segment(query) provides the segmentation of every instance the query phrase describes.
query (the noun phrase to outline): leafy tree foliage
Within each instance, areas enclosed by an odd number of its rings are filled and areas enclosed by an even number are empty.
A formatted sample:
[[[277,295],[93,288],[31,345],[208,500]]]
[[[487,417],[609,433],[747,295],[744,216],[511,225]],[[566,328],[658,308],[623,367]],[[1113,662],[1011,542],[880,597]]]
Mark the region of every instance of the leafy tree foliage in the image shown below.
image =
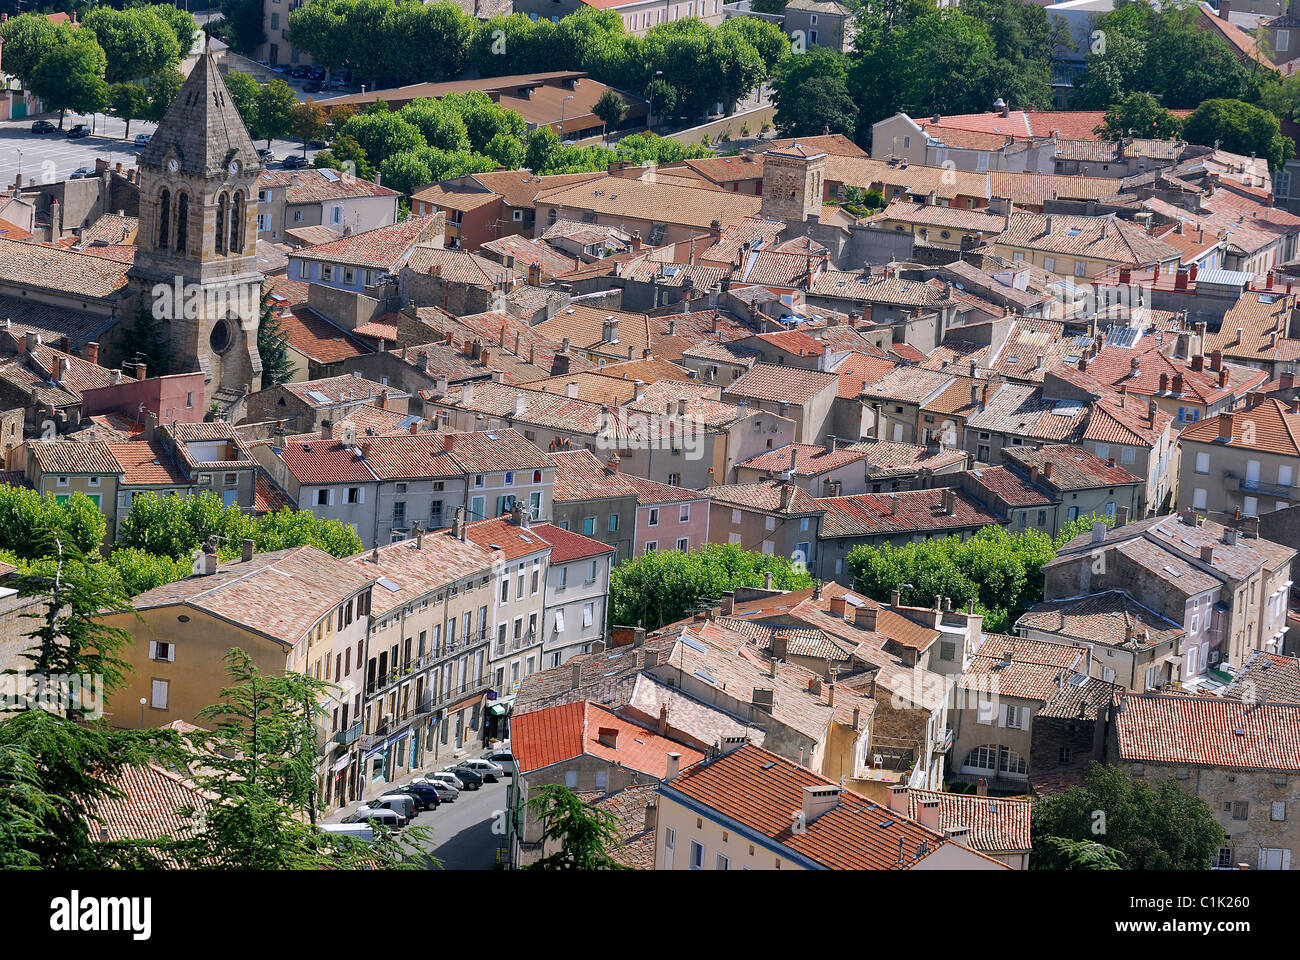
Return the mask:
[[[57,45],[67,41],[70,32],[62,31],[41,13],[32,12],[13,17],[0,25],[0,37],[3,41],[4,53],[4,72],[26,83],[30,80],[41,59]]]
[[[1295,155],[1295,144],[1290,138],[1282,135],[1278,118],[1267,110],[1238,100],[1215,99],[1203,101],[1187,118],[1183,128],[1183,135],[1190,142],[1208,145],[1218,144],[1225,150],[1240,154],[1254,154],[1266,158],[1272,168],[1279,168]]]
[[[107,112],[126,121],[125,135],[129,138],[129,126],[133,119],[147,118],[150,111],[150,102],[148,90],[142,85],[135,83],[118,83],[108,87],[107,100]]]
[[[277,77],[259,88],[253,106],[252,123],[249,127],[249,133],[255,139],[265,139],[268,146],[273,138],[285,136],[291,132],[294,112],[298,105],[297,96],[285,81]]]
[[[147,87],[149,94],[149,109],[144,118],[156,122],[161,121],[166,112],[178,94],[186,77],[176,69],[168,69],[150,78]]]
[[[652,552],[615,566],[611,575],[610,593],[613,622],[621,624],[641,624],[650,629],[688,617],[691,607],[706,599],[718,600],[722,592],[741,586],[762,587],[767,572],[772,574],[774,588],[790,590],[804,589],[813,585],[813,578],[786,558],[747,550],[732,544],[708,544],[689,553],[673,551]]]
[[[528,801],[529,808],[544,825],[541,842],[558,844],[557,851],[529,865],[528,869],[545,870],[608,870],[627,869],[613,858],[609,850],[621,843],[613,814],[584,803],[573,791],[563,785],[549,784],[538,787]]]
[[[67,109],[85,115],[101,110],[105,105],[107,97],[106,71],[107,61],[104,51],[90,31],[64,25],[71,36],[66,41],[57,43],[42,56],[32,73],[29,82],[30,89],[48,107],[59,112],[61,129]]]
[[[96,6],[85,15],[81,29],[92,32],[105,52],[107,62],[106,79],[113,84],[142,79],[176,65],[182,53],[180,42],[172,25],[151,6],[119,10],[106,6]],[[188,53],[188,43],[184,52]]]
[[[210,32],[217,33],[239,53],[248,56],[254,55],[267,38],[264,29],[264,12],[261,0],[222,0],[220,6],[224,28],[220,27],[214,31],[212,22],[205,27]]]
[[[75,493],[61,502],[52,494],[39,494],[27,488],[0,484],[0,549],[9,552],[18,560],[35,560],[44,557],[50,544],[43,537],[43,531],[52,531],[58,535],[67,549],[74,549],[89,556],[99,549],[105,538],[107,525],[103,514],[93,501],[81,493]]]
[[[234,648],[225,657],[232,685],[221,689],[221,702],[200,711],[201,722],[211,728],[190,737],[201,759],[191,781],[214,798],[194,834],[159,845],[169,858],[193,869],[354,869],[362,867],[421,868],[426,864],[378,827],[374,845],[334,836],[316,829],[316,774],[320,756],[316,743],[318,727],[325,722],[324,698],[333,685],[303,673],[291,672],[278,676],[263,675],[244,651]],[[407,842],[429,839],[427,829],[410,827],[403,839]]]
[[[1130,135],[1138,137],[1157,139],[1173,139],[1180,135],[1182,121],[1158,102],[1152,95],[1142,92],[1133,92],[1126,95],[1107,109],[1099,133],[1109,139],[1119,139]]]
[[[151,493],[136,495],[116,541],[118,548],[127,547],[137,548],[150,554],[188,562],[194,552],[211,537],[216,537],[219,555],[224,559],[239,556],[243,539],[252,539],[263,552],[310,544],[335,556],[349,556],[363,549],[360,540],[348,525],[334,520],[323,520],[306,511],[295,512],[288,509],[256,518],[243,513],[238,506],[225,507],[217,495],[206,492],[195,497],[158,497]]]
[[[1076,862],[1081,850],[1058,844],[1045,844],[1049,838],[1101,844],[1115,852],[1109,857],[1129,870],[1204,870],[1210,868],[1225,835],[1206,802],[1179,787],[1172,778],[1155,785],[1131,777],[1121,768],[1094,763],[1082,783],[1036,802],[1032,814],[1032,841],[1035,853],[1030,866],[1036,869],[1079,868],[1061,865]]]
[[[605,125],[605,137],[607,142],[610,133],[622,120],[626,113],[626,105],[622,97],[612,90],[606,90],[597,101],[593,107],[593,112]]]
[[[957,537],[933,538],[896,547],[888,543],[880,547],[861,545],[850,551],[847,560],[858,589],[877,600],[888,601],[893,590],[899,589],[904,605],[931,605],[938,596],[950,597],[957,608],[974,603],[976,612],[983,614],[985,630],[1006,633],[1020,612],[1042,597],[1042,567],[1056,553],[1051,539],[1032,528],[1013,534],[1000,526],[987,526],[965,541]]]
[[[1033,869],[1054,870],[1123,870],[1126,859],[1122,852],[1094,840],[1076,840],[1052,836],[1047,836],[1034,845]]]
[[[282,328],[276,304],[272,298],[269,284],[263,283],[259,314],[259,323],[257,337],[257,347],[262,363],[262,389],[286,382],[294,376],[294,369],[288,350],[289,344],[288,337]]]

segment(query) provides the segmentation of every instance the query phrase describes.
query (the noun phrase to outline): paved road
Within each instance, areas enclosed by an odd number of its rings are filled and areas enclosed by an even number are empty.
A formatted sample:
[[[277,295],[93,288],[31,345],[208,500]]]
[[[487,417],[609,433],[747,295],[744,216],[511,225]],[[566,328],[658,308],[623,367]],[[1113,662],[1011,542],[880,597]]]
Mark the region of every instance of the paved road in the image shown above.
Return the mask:
[[[64,132],[77,123],[92,124],[92,117],[69,114],[64,119],[64,131],[41,135],[30,132],[33,118],[0,121],[0,191],[10,186],[18,172],[23,173],[24,183],[50,183],[65,180],[80,168],[94,169],[96,158],[107,159],[111,165],[121,162],[124,169],[134,168],[139,151],[126,138],[126,122],[100,113],[93,118],[94,135],[70,141]],[[277,157],[282,158],[290,153],[301,153],[301,144],[295,141],[273,139],[271,148]],[[157,125],[134,120],[130,125],[131,139],[141,133],[152,133]],[[58,114],[45,114],[43,118],[58,124]],[[258,141],[254,146],[265,147],[264,141]],[[309,159],[316,151],[308,151]]]
[[[497,847],[506,845],[504,830],[506,820],[505,815],[509,778],[494,784],[486,783],[477,791],[464,791],[455,802],[441,804],[436,810],[422,812],[415,817],[414,825],[431,829],[434,843],[425,852],[442,861],[443,870],[492,869]]]

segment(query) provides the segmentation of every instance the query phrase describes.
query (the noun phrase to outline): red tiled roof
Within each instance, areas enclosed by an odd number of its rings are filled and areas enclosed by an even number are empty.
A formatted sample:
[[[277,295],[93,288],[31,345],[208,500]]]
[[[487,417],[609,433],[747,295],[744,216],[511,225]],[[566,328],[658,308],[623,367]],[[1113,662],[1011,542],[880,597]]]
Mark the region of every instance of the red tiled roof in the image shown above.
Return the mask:
[[[1194,697],[1148,694],[1123,696],[1115,720],[1120,758],[1128,762],[1150,762],[1295,771],[1300,769],[1300,704],[1245,701],[1212,697]]]
[[[566,530],[549,523],[534,524],[532,529],[552,545],[550,564],[562,563],[578,559],[588,558],[614,552],[615,548],[580,534]]]
[[[667,772],[667,753],[680,753],[683,767],[703,759],[704,753],[658,735],[625,720],[604,706],[583,700],[518,715],[511,720],[511,746],[522,775],[553,765],[588,755],[661,779]],[[601,730],[613,731],[613,746],[601,740]]]
[[[940,847],[950,844],[942,835],[850,791],[841,790],[836,805],[797,830],[791,814],[803,808],[805,787],[830,787],[838,785],[774,753],[747,744],[735,750],[687,769],[660,789],[671,796],[675,791],[787,847],[792,853],[831,869],[910,869]]]
[[[1003,522],[998,516],[990,512],[963,491],[954,489],[954,512],[950,515],[943,511],[943,489],[934,488],[924,490],[902,491],[895,494],[872,494],[816,499],[814,503],[825,511],[818,538],[854,537],[886,535],[900,531],[942,531],[984,526]]]

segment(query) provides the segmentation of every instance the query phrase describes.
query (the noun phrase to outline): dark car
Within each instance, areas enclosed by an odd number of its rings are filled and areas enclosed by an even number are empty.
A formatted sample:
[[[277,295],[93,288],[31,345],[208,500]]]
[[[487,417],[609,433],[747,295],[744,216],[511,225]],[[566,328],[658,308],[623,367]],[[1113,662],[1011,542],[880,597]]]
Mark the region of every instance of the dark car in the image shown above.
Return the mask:
[[[312,139],[307,142],[306,148],[318,150],[328,148],[328,142],[322,139]]]
[[[395,788],[387,792],[408,795],[412,797],[418,810],[436,809],[441,802],[438,792],[431,786],[421,783],[410,783]]]
[[[90,126],[86,124],[76,124],[68,130],[66,136],[70,139],[77,139],[89,136],[91,132]]]
[[[95,172],[92,168],[86,167],[79,168],[70,175],[69,179],[80,179],[89,178],[95,176]]]
[[[317,79],[310,79],[303,86],[303,91],[307,93],[317,93],[325,90],[325,84],[323,80]]]
[[[31,126],[31,132],[39,134],[45,134],[55,132],[57,128],[53,123],[47,120],[41,119],[33,122]]]
[[[306,78],[310,75],[310,68],[306,66],[299,66],[292,69],[290,76],[295,79]]]
[[[448,769],[452,774],[463,783],[466,790],[479,790],[484,783],[484,779],[478,772],[459,766]]]
[[[298,169],[303,168],[309,165],[307,159],[304,155],[290,154],[281,161],[282,168],[287,169]]]
[[[308,75],[311,79],[316,80],[323,79],[326,75],[326,68],[319,66],[317,66],[310,69]]]

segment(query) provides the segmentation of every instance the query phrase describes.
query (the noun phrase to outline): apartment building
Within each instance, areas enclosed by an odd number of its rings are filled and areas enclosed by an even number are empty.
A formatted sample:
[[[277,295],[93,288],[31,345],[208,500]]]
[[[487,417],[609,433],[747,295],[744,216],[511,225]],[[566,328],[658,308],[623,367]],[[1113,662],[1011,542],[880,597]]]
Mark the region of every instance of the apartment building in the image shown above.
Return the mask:
[[[259,193],[257,210],[258,239],[271,242],[292,241],[294,236],[287,231],[324,226],[339,237],[345,234],[361,234],[397,223],[400,192],[354,176],[346,175],[332,169],[308,167],[300,170],[265,170],[260,174],[256,185]]]
[[[1283,402],[1275,398],[1252,394],[1245,407],[1221,413],[1185,427],[1178,438],[1181,465],[1178,504],[1221,519],[1237,515],[1255,517],[1290,507],[1300,496],[1300,401]]]
[[[710,538],[714,542],[736,544],[747,550],[756,550],[767,555],[779,555],[805,565],[810,573],[817,575],[819,570],[818,537],[824,505],[793,484],[776,480],[747,484],[734,484],[712,488],[708,491],[711,501],[709,521]]]
[[[770,364],[759,363],[723,389],[722,399],[735,403],[744,401],[755,409],[793,420],[795,425],[794,442],[818,443],[829,431],[833,405],[838,395],[839,379],[835,374],[813,370],[804,370]]]
[[[374,574],[310,546],[255,555],[252,541],[244,541],[241,560],[220,564],[213,544],[196,553],[194,575],[135,596],[130,610],[102,615],[104,625],[124,629],[132,638],[122,655],[132,669],[127,671],[128,683],[109,703],[111,724],[127,728],[157,728],[174,721],[201,723],[200,710],[221,700],[221,688],[227,684],[226,657],[231,648],[241,648],[263,674],[306,673],[337,685],[322,705],[330,717],[349,709],[353,718],[361,708],[360,671],[365,652]],[[362,798],[365,781],[358,756],[333,737],[328,725],[321,732],[326,745],[320,769],[323,802],[329,805]]]
[[[504,562],[504,554],[460,537],[456,529],[425,533],[359,554],[348,561],[353,570],[374,580],[364,664],[364,684],[352,704],[344,703],[331,714],[331,733],[337,743],[350,751],[362,776],[359,800],[382,792],[388,784],[485,742],[489,639],[484,627],[485,613],[494,600],[494,576]],[[344,651],[335,664],[335,676],[350,676],[350,651]]]
[[[544,669],[559,666],[575,654],[589,652],[595,642],[605,640],[609,625],[609,582],[615,554],[614,547],[550,523],[540,523],[531,528],[552,545],[546,576],[542,663]]]
[[[507,516],[467,523],[463,527],[466,539],[502,554],[503,560],[492,581],[492,595],[485,600],[477,622],[478,639],[487,643],[489,677],[498,697],[507,702],[513,698],[525,678],[543,669],[547,583],[552,544],[533,529],[527,512],[521,503],[516,503]],[[464,630],[472,629],[469,618],[464,621]]]
[[[1123,523],[1108,530],[1101,525],[1069,542],[1043,569],[1045,605],[1079,604],[1088,596],[1118,590],[1160,619],[1150,628],[1133,620],[1134,607],[1127,617],[1112,617],[1107,631],[1113,636],[1122,623],[1124,643],[1140,644],[1135,668],[1130,668],[1131,688],[1142,690],[1178,681],[1185,687],[1220,684],[1227,678],[1214,675],[1223,663],[1238,667],[1255,651],[1281,652],[1286,632],[1290,569],[1297,550],[1257,536],[1258,527],[1248,520],[1232,527],[1207,520],[1189,508],[1178,514]],[[1083,639],[1101,629],[1103,619],[1083,611],[1083,620],[1068,632]],[[1172,649],[1161,640],[1161,630],[1182,631],[1186,637]],[[1028,623],[1016,629],[1033,636],[1035,627]],[[1104,667],[1108,656],[1095,654],[1094,659]],[[1048,629],[1059,633],[1059,622]]]

